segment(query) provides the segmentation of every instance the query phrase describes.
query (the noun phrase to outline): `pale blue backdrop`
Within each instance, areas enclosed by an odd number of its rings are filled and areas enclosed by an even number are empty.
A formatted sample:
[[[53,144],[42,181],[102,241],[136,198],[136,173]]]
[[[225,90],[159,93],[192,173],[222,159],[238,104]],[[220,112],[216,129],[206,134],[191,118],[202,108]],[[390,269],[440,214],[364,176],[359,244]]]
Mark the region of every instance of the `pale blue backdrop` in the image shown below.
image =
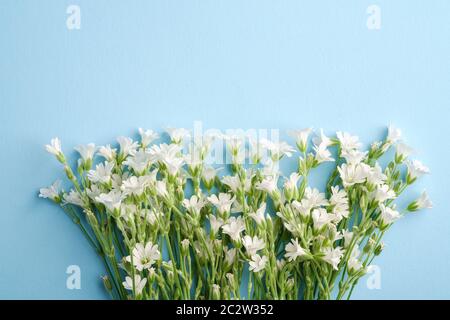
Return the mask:
[[[78,230],[58,208],[37,198],[37,189],[61,176],[57,162],[44,152],[43,147],[54,135],[61,138],[67,153],[78,143],[110,143],[116,135],[133,134],[138,126],[159,129],[169,125],[191,127],[194,120],[202,120],[205,127],[226,128],[287,128],[311,126],[347,130],[360,135],[365,142],[382,136],[384,124],[392,123],[402,128],[409,143],[415,146],[419,158],[433,170],[410,194],[413,198],[426,186],[436,208],[399,221],[386,236],[387,249],[376,262],[381,268],[382,290],[369,290],[363,281],[355,292],[354,298],[450,298],[449,132],[450,80],[450,0],[421,1],[362,0],[348,1],[267,1],[263,0],[233,1],[168,0],[152,1],[113,1],[109,0],[33,1],[1,0],[0,9],[0,298],[106,299],[99,277],[102,272],[101,265]],[[82,273],[82,290],[66,290],[66,266],[80,265]],[[81,29],[69,31],[66,26],[66,9],[71,3],[81,7]],[[371,3],[381,7],[381,30],[368,31],[366,9]]]

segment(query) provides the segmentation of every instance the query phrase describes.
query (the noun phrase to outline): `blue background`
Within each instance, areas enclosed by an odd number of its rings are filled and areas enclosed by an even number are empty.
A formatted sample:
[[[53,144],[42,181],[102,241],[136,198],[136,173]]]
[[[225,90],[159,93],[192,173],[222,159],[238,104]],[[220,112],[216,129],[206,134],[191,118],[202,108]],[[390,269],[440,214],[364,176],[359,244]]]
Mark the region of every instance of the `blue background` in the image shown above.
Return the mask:
[[[62,138],[64,150],[74,157],[73,147],[81,142],[112,143],[115,136],[136,134],[136,127],[160,129],[170,125],[192,128],[194,120],[201,120],[206,128],[288,128],[312,126],[329,130],[347,130],[358,135],[366,142],[382,137],[384,124],[392,123],[402,128],[409,143],[417,149],[419,158],[432,169],[432,174],[419,183],[410,194],[411,200],[426,186],[436,208],[400,220],[387,235],[385,252],[374,262],[381,267],[382,290],[368,290],[363,280],[355,291],[354,298],[450,298],[450,225],[448,187],[449,178],[450,38],[450,1],[374,1],[249,1],[142,1],[33,1],[1,0],[0,5],[0,210],[0,298],[25,298],[88,299],[107,298],[99,278],[103,271],[99,261],[77,229],[58,207],[37,198],[38,189],[63,176],[57,163],[42,148],[54,135]],[[82,290],[66,290],[66,267],[71,264],[80,265],[82,273]],[[372,3],[381,7],[381,31],[371,31],[366,28],[366,9]],[[81,30],[66,29],[66,9],[71,3],[81,6]]]

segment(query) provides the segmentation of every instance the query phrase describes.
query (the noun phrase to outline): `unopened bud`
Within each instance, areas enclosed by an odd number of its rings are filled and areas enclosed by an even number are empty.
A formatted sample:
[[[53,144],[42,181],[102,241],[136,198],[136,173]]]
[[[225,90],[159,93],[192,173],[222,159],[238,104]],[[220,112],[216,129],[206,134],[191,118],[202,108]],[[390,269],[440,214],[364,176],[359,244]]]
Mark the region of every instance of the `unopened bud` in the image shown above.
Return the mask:
[[[68,178],[68,179],[72,181],[73,179],[74,181],[74,176],[72,171],[70,167],[67,165],[65,165],[64,168],[66,175]]]
[[[380,255],[384,248],[384,243],[380,243],[375,249],[374,252],[375,256],[376,256]]]
[[[181,243],[181,251],[184,256],[186,256],[187,255],[189,251],[189,247],[190,243],[188,239],[184,239]]]
[[[213,290],[212,295],[214,300],[220,300],[220,286],[216,284],[213,284],[212,287],[212,292]]]
[[[295,283],[294,279],[293,278],[289,278],[286,282],[286,286],[285,288],[286,292],[289,292],[293,290]]]
[[[110,280],[108,276],[106,275],[102,277],[102,279],[104,286],[108,292],[112,291],[112,285]]]
[[[95,216],[92,211],[88,210],[85,210],[86,215],[89,223],[92,227],[94,227],[98,226],[98,222],[96,217]]]

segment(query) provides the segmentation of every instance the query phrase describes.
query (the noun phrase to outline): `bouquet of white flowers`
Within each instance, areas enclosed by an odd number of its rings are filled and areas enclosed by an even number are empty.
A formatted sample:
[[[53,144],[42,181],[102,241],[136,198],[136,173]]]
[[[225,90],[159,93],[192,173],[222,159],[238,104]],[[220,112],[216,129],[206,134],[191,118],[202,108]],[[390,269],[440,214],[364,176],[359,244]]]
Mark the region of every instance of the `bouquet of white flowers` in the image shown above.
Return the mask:
[[[331,299],[335,292],[337,299],[349,298],[353,289],[372,261],[383,249],[382,237],[393,223],[407,213],[433,206],[425,193],[403,210],[398,210],[393,201],[409,186],[429,170],[417,160],[407,160],[412,150],[400,141],[401,131],[390,126],[386,139],[372,144],[368,151],[362,151],[358,137],[339,131],[333,139],[320,132],[310,141],[311,129],[291,131],[299,153],[297,170],[280,183],[279,163],[282,158],[291,156],[297,151],[285,142],[253,139],[240,135],[204,135],[191,140],[189,131],[182,129],[169,129],[170,143],[152,144],[160,136],[152,131],[139,129],[140,141],[125,137],[118,137],[119,148],[91,144],[75,147],[80,156],[75,174],[67,160],[56,137],[46,148],[63,166],[67,177],[74,186],[69,192],[60,190],[60,181],[40,191],[40,196],[56,202],[77,225],[104,263],[106,275],[102,278],[106,288],[114,299],[272,299]],[[335,166],[322,193],[308,185],[309,172],[325,162],[334,162]],[[217,141],[225,141],[231,161],[222,168],[222,176],[209,160]],[[395,156],[384,168],[377,162],[391,147],[395,147]],[[101,162],[94,160],[95,156],[103,158]]]

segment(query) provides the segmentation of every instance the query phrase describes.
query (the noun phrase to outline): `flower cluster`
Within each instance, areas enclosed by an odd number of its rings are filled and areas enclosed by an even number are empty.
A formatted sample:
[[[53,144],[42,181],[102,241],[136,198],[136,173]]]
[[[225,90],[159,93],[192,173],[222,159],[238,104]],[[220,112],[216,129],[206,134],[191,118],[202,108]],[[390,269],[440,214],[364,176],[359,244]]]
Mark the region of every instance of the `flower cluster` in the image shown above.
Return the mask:
[[[67,161],[57,137],[46,148],[63,165],[65,173],[73,188],[63,192],[60,181],[40,190],[40,196],[59,204],[79,228],[99,255],[105,266],[104,285],[114,299],[238,299],[244,296],[251,299],[330,299],[335,291],[339,300],[349,295],[372,261],[384,248],[382,237],[392,224],[409,212],[433,207],[425,192],[402,211],[397,208],[393,201],[422,175],[430,172],[419,160],[408,160],[412,150],[401,141],[401,130],[390,126],[385,140],[374,143],[364,152],[358,137],[339,131],[334,138],[326,136],[322,130],[318,134],[309,129],[291,131],[297,150],[285,142],[262,139],[258,141],[234,135],[208,135],[192,141],[187,129],[168,129],[170,142],[154,144],[161,137],[153,131],[139,129],[140,141],[119,136],[117,147],[90,144],[74,148],[80,155],[75,173]],[[221,172],[206,162],[214,141],[219,139],[225,142],[232,161]],[[309,172],[325,162],[334,162],[334,168],[323,191],[308,185]],[[279,162],[286,157],[293,157],[297,151],[298,169],[285,178],[279,170]],[[392,160],[387,159],[390,148],[396,150]]]

